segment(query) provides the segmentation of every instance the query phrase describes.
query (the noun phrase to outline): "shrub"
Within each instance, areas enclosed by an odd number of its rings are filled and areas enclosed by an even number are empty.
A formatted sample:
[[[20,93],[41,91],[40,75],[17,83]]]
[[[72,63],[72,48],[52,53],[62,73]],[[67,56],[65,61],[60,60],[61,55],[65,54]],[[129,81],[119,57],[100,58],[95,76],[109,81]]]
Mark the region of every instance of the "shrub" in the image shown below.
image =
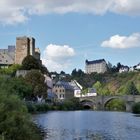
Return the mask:
[[[140,102],[136,103],[135,103],[132,108],[132,112],[136,114],[140,114]]]

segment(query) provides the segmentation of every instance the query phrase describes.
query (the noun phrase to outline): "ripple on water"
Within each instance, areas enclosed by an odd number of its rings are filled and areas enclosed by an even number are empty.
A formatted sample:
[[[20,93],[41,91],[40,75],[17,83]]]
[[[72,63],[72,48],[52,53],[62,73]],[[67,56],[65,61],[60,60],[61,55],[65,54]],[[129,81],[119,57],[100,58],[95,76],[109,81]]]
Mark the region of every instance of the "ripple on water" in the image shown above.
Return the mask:
[[[37,116],[35,116],[35,122],[43,128],[45,132],[45,136],[44,140],[140,140],[140,118],[136,117],[130,113],[112,112],[103,112],[85,111],[81,111],[75,112],[77,111],[65,112],[60,111],[62,112],[56,111],[58,112],[51,112]]]

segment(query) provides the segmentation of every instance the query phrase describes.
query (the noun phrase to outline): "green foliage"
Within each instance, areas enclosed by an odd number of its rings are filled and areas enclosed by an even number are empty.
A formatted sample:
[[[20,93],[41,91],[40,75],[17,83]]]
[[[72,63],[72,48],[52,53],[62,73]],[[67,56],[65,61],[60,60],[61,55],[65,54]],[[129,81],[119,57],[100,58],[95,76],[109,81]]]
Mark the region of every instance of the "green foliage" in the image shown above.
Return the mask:
[[[1,140],[2,138],[5,140],[40,140],[42,139],[40,135],[39,136],[39,131],[36,127],[32,122],[30,117],[27,112],[27,109],[23,102],[21,102],[21,101],[17,96],[10,93],[9,92],[7,89],[3,89],[0,84],[0,130]]]
[[[13,65],[7,68],[0,69],[0,74],[9,75],[14,75],[16,71],[20,69],[21,67],[21,65],[15,64],[13,64]]]
[[[39,103],[41,104],[37,103],[32,103],[28,102],[30,103],[26,103],[27,108],[29,112],[33,113],[40,112],[47,112],[47,111],[52,109],[52,106],[50,106],[46,103]]]
[[[126,110],[125,103],[123,100],[118,99],[114,99],[110,101],[106,104],[105,108],[106,110],[115,111],[125,111]]]
[[[41,64],[42,63],[37,60],[37,59],[30,55],[29,55],[25,57],[22,62],[22,66],[21,69],[26,70],[30,70],[35,69],[39,70],[44,74],[49,74],[48,70],[45,66]]]
[[[73,99],[66,100],[63,102],[64,103],[60,105],[60,110],[77,110],[82,109],[82,107],[80,103],[79,104],[79,99],[75,98],[71,98]]]
[[[126,86],[126,88],[125,93],[129,95],[138,95],[139,93],[139,92],[136,87],[134,83],[132,82],[128,82]]]
[[[88,93],[88,88],[87,88],[83,90],[82,91],[83,96],[84,95]]]
[[[22,69],[25,70],[38,69],[40,69],[40,65],[37,59],[36,60],[33,56],[29,55],[25,57],[22,62]]]
[[[98,80],[93,86],[93,88],[95,88],[98,94],[101,95],[102,93],[102,85]]]
[[[140,114],[140,102],[136,103],[135,103],[132,108],[132,112],[136,114]]]
[[[85,75],[83,71],[80,69],[77,70],[75,69],[73,70],[71,75],[74,77],[81,77]]]
[[[119,62],[116,67],[113,69],[117,72],[110,72],[102,74],[94,73],[88,74],[84,74],[81,76],[80,77],[77,73],[77,71],[75,68],[72,72],[71,77],[68,78],[70,79],[69,81],[73,79],[78,81],[83,87],[85,89],[93,87],[94,83],[96,87],[96,85],[99,81],[101,85],[99,89],[97,89],[98,94],[105,95],[115,95],[113,94],[120,95],[124,95],[128,93],[129,95],[130,93],[130,92],[126,91],[126,89],[129,89],[129,86],[134,89],[135,88],[136,88],[133,93],[138,94],[140,93],[140,72],[136,72],[118,73],[117,71],[121,64]],[[135,84],[129,84],[129,82],[133,82]],[[132,91],[134,90],[131,90],[131,93],[132,95]]]
[[[25,77],[25,81],[31,85],[32,87],[32,93],[35,95],[33,96],[42,95],[45,96],[43,97],[47,96],[47,87],[45,83],[44,84],[45,79],[42,73],[37,70],[31,70]]]
[[[31,85],[29,85],[22,77],[20,78],[6,78],[6,79],[4,78],[0,80],[1,86],[2,88],[7,90],[10,94],[17,95],[22,99],[31,95],[32,91],[32,89]]]

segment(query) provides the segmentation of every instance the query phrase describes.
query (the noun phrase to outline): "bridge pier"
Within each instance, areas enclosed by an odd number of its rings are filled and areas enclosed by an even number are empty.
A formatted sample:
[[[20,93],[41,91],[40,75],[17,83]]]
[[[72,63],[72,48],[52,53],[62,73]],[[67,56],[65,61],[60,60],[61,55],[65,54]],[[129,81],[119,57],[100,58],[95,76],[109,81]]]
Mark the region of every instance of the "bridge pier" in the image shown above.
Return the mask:
[[[134,103],[133,101],[129,101],[127,102],[126,103],[126,112],[132,112],[132,107]]]

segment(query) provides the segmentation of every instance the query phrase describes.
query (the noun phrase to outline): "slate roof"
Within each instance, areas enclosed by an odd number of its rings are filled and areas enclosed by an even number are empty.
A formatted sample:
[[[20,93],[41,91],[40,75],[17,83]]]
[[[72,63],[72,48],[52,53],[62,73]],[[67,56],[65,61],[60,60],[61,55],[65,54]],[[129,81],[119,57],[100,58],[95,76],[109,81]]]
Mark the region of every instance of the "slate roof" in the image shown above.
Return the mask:
[[[75,81],[71,81],[69,84],[73,87],[74,90],[81,90],[79,86],[77,85]]]
[[[55,85],[56,86],[62,86],[66,89],[70,90],[74,90],[72,86],[67,82],[62,81],[58,81]]]
[[[5,53],[1,52],[0,53],[0,64],[5,65],[10,65],[14,63],[14,59],[6,52]]]
[[[95,64],[105,62],[105,60],[104,59],[100,59],[98,60],[89,61],[87,60],[84,62],[87,64]]]
[[[15,51],[15,46],[8,46],[8,49],[0,49],[0,65],[10,65],[14,63]]]

